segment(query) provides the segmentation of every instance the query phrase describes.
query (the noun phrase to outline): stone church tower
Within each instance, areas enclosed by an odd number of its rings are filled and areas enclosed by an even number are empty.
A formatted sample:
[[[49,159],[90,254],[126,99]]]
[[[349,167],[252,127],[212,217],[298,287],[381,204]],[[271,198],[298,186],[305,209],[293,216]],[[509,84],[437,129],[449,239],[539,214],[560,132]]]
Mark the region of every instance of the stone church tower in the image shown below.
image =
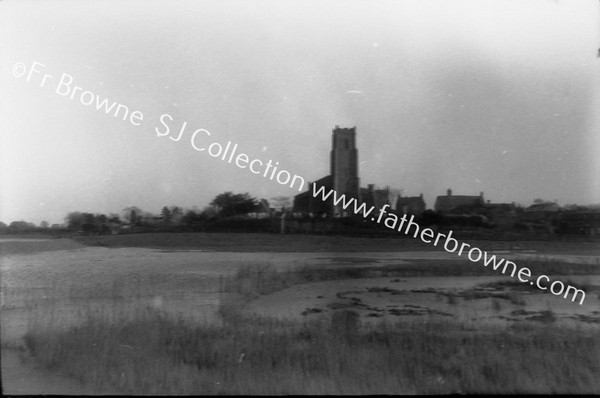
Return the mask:
[[[358,157],[358,152],[356,148],[356,127],[348,128],[341,128],[336,125],[332,132],[331,169],[331,175],[334,189],[338,195],[345,194],[347,199],[353,197],[359,199]],[[342,206],[334,206],[333,212],[335,216],[341,216],[343,211]],[[349,207],[347,211],[351,210]]]

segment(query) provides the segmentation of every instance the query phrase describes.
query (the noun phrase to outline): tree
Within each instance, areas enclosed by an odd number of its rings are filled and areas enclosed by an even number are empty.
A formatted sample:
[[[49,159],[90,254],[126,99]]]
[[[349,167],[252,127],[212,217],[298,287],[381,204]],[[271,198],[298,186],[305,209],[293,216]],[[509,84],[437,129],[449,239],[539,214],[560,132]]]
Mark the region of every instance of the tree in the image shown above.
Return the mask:
[[[81,227],[82,231],[88,234],[90,234],[94,232],[97,232],[96,219],[95,215],[91,213],[82,213],[84,222]]]
[[[164,206],[161,211],[162,222],[165,224],[169,224],[171,221],[171,212],[167,206]]]
[[[36,227],[34,223],[22,221],[14,221],[9,224],[8,228],[8,232],[11,233],[25,233],[32,232]]]
[[[49,228],[49,223],[46,221],[42,221],[40,224],[40,228],[45,229]]]
[[[123,210],[123,218],[126,222],[130,224],[135,225],[139,224],[142,218],[143,212],[142,210],[137,207],[133,206],[131,206],[124,209]]]
[[[257,199],[252,197],[248,193],[240,194],[234,194],[231,192],[226,192],[216,196],[210,203],[213,206],[215,206],[220,217],[229,217],[237,215],[243,215],[258,210],[259,207]]]
[[[96,214],[95,217],[94,231],[99,233],[101,234],[105,234],[110,233],[109,220],[108,216],[104,214]]]
[[[154,224],[156,219],[157,219],[157,215],[153,213],[144,211],[139,215],[138,216],[138,224],[141,225],[147,225]]]
[[[73,212],[69,212],[65,219],[65,225],[66,223],[68,229],[75,231],[78,231],[82,229],[82,226],[85,222],[84,215],[80,212],[77,211]]]
[[[173,206],[170,210],[171,214],[171,222],[176,225],[181,223],[182,221],[183,216],[183,212],[181,208],[177,206]]]
[[[215,206],[205,206],[200,213],[200,214],[203,219],[208,220],[216,219],[219,215],[218,210]]]
[[[188,210],[182,218],[182,220],[183,224],[188,226],[196,224],[200,222],[201,221],[200,216],[196,211],[192,210]]]

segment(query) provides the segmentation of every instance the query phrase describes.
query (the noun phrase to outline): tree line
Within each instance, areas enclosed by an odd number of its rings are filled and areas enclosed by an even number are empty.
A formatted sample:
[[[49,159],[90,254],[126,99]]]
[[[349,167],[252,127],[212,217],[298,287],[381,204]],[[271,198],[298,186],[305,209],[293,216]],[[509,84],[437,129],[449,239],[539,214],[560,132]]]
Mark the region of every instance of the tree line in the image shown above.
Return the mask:
[[[14,233],[49,232],[58,231],[88,234],[109,234],[128,229],[140,231],[145,228],[162,229],[200,230],[208,224],[223,220],[244,217],[254,214],[255,217],[270,215],[276,211],[270,207],[269,201],[265,199],[258,199],[247,193],[235,193],[228,191],[215,196],[209,204],[201,210],[196,208],[186,209],[179,206],[163,206],[159,213],[155,213],[144,211],[135,205],[122,209],[120,213],[112,213],[108,214],[74,211],[67,213],[63,225],[56,224],[50,225],[47,221],[42,221],[39,226],[25,221],[14,221],[7,225],[0,221],[0,233]],[[291,201],[289,197],[279,196],[271,199],[278,210],[291,206]]]

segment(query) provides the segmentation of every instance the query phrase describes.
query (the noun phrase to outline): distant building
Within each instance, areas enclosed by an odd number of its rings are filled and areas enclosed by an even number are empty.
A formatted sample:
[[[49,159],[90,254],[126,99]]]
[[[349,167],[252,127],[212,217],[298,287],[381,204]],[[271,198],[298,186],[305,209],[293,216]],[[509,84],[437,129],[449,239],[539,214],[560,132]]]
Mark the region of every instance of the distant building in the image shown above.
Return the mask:
[[[331,214],[332,210],[332,201],[324,202],[312,196],[313,190],[313,186],[319,187],[323,186],[326,190],[333,189],[332,176],[330,175],[309,183],[308,191],[299,194],[294,197],[293,208],[293,212],[296,213],[308,214],[316,216]]]
[[[555,202],[544,202],[542,203],[536,203],[526,208],[525,211],[527,213],[538,214],[550,212],[555,213],[553,212],[558,212],[560,210],[560,206]]]
[[[343,194],[348,198],[353,198],[360,199],[359,181],[358,174],[358,151],[356,148],[356,127],[348,128],[341,128],[336,125],[332,132],[332,148],[330,154],[330,175],[324,177],[314,182],[310,183],[308,191],[295,196],[294,199],[294,212],[316,215],[331,215],[339,217],[345,215],[341,204],[334,205],[332,199],[325,202],[318,198],[313,197],[313,187],[319,188],[324,187],[326,193],[333,189],[338,196]]]
[[[528,222],[539,223],[551,222],[557,219],[558,215],[560,211],[560,207],[557,203],[553,202],[544,202],[542,203],[536,203],[526,208],[523,213],[521,217],[522,221]]]
[[[341,128],[336,125],[332,135],[332,147],[330,155],[331,163],[331,173],[333,184],[333,188],[338,195],[344,194],[348,198],[353,198],[360,199],[359,193],[358,162],[358,151],[356,148],[356,127],[348,128]],[[340,204],[333,207],[334,216],[342,216],[344,211]]]
[[[488,199],[480,213],[484,214],[496,227],[504,228],[504,229],[512,227],[515,222],[517,218],[517,208],[514,203],[491,203]]]
[[[434,210],[437,212],[455,212],[459,211],[467,213],[474,208],[483,207],[484,203],[484,197],[482,191],[479,196],[453,195],[451,189],[448,189],[446,196],[438,196],[435,201]]]
[[[395,207],[397,212],[404,214],[419,215],[423,213],[426,209],[426,205],[423,198],[423,194],[421,192],[420,196],[410,197],[403,197],[399,194],[397,198]]]
[[[373,206],[378,209],[382,207],[387,204],[393,207],[396,195],[392,193],[392,191],[388,185],[382,189],[376,189],[374,184],[369,184],[367,188],[360,188],[360,197],[362,201],[368,206]]]
[[[395,198],[390,188],[376,189],[372,184],[366,188],[360,188],[358,173],[358,151],[356,147],[356,127],[348,128],[342,128],[336,125],[332,132],[332,148],[330,154],[330,174],[309,184],[308,190],[294,197],[293,213],[298,214],[309,214],[315,216],[330,216],[339,217],[351,215],[353,209],[344,210],[341,203],[334,205],[332,199],[333,195],[325,202],[319,197],[313,197],[313,186],[317,190],[323,186],[326,194],[333,189],[337,196],[345,195],[346,199],[355,198],[361,203],[365,202],[369,206],[381,207],[386,204],[391,205]]]
[[[579,209],[575,210],[569,210],[561,213],[559,219],[559,227],[558,232],[566,234],[574,234],[594,236],[600,235],[600,210],[588,209]]]

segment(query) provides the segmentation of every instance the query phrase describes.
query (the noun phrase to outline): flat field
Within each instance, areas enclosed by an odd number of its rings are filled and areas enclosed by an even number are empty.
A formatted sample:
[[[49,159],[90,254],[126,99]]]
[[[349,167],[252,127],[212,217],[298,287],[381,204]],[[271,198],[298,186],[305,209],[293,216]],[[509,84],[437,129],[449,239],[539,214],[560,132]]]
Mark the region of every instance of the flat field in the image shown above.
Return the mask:
[[[69,239],[20,238],[0,239],[2,372],[4,393],[49,394],[247,394],[508,393],[600,393],[600,251],[594,242],[469,242],[532,269],[534,275],[545,274],[586,291],[584,305],[530,287],[492,270],[413,239],[392,239],[250,234],[141,234]]]

